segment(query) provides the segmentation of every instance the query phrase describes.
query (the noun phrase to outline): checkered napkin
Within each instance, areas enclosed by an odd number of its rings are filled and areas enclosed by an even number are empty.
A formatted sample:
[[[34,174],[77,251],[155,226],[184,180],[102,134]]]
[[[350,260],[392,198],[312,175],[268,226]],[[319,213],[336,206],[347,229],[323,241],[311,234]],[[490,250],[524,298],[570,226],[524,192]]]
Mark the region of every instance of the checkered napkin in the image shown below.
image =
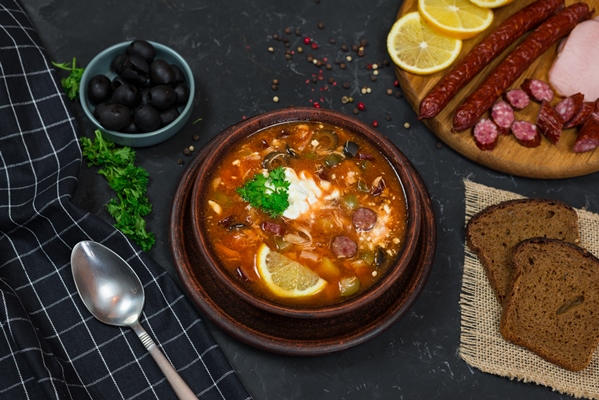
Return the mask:
[[[202,399],[246,399],[251,398],[226,359],[196,311],[164,270],[107,223],[72,205],[71,197],[76,187],[81,160],[76,124],[64,95],[38,37],[21,5],[15,0],[0,0],[0,399],[173,399],[175,395],[161,371],[132,330],[105,325],[95,319],[84,306],[75,288],[69,260],[72,247],[81,240],[96,240],[115,250],[132,265],[144,284],[146,301],[141,323],[190,387]]]

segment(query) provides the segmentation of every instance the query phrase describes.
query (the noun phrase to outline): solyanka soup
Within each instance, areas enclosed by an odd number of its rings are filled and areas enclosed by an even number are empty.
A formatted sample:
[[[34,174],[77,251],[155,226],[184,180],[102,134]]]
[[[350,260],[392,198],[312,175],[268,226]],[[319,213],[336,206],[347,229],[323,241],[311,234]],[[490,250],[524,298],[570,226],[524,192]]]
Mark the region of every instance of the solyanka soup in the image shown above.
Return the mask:
[[[223,156],[218,166],[211,173],[201,207],[202,223],[209,246],[224,269],[253,292],[278,303],[314,307],[336,304],[360,294],[377,282],[394,262],[402,248],[407,228],[407,207],[402,185],[390,163],[368,140],[345,129],[327,124],[311,122],[287,122],[264,129],[240,141]]]

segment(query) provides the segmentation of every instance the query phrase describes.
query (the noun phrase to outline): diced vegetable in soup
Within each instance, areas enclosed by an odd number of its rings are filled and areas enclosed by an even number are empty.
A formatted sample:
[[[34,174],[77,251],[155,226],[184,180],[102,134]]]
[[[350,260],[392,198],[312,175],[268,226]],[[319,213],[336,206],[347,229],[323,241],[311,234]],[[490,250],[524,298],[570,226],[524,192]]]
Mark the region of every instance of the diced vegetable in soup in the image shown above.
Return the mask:
[[[269,127],[245,139],[226,154],[211,176],[211,184],[206,193],[203,217],[213,251],[224,267],[251,290],[278,303],[318,307],[342,302],[366,290],[384,275],[402,248],[407,223],[406,203],[402,186],[394,170],[385,157],[367,140],[341,128],[320,123],[294,122]]]

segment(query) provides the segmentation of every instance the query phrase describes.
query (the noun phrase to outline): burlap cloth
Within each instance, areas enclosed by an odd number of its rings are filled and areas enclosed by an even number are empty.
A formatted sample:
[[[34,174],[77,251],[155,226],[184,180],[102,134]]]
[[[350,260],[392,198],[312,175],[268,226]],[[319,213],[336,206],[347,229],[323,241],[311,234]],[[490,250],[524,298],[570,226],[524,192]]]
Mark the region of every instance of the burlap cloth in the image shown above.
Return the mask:
[[[499,325],[501,309],[489,283],[482,266],[474,253],[466,245],[462,289],[460,298],[461,314],[460,356],[470,365],[486,372],[526,382],[532,382],[549,387],[558,392],[580,398],[599,399],[599,351],[596,351],[590,365],[582,371],[571,372],[551,364],[529,351],[504,340],[499,331]],[[524,197],[517,194],[492,188],[465,180],[465,222],[482,209],[502,201]],[[578,208],[581,245],[595,255],[599,255],[599,215]]]

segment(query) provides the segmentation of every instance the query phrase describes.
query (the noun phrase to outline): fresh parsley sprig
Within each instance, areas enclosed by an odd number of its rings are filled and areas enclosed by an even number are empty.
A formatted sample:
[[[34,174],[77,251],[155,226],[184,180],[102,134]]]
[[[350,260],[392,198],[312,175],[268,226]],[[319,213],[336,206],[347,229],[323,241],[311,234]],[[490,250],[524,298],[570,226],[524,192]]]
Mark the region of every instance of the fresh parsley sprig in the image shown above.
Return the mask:
[[[61,84],[67,96],[71,101],[77,98],[79,94],[80,82],[85,69],[76,67],[76,58],[74,57],[71,63],[61,63],[51,62],[55,67],[71,72],[66,78],[61,79]]]
[[[88,165],[101,167],[97,172],[106,178],[110,186],[115,192],[117,197],[110,200],[106,206],[109,213],[116,221],[114,226],[134,241],[145,251],[149,251],[155,243],[155,237],[153,233],[146,230],[146,222],[143,217],[148,215],[152,211],[152,206],[146,194],[149,177],[147,170],[134,165],[135,157],[135,151],[128,147],[117,148],[113,142],[103,138],[100,131],[96,129],[94,141],[86,137],[81,137],[82,154],[88,159]]]
[[[244,201],[248,202],[253,207],[261,209],[269,214],[273,217],[278,217],[289,207],[289,198],[288,189],[290,184],[285,178],[285,173],[283,167],[278,167],[269,172],[268,177],[260,173],[256,175],[242,187],[237,189],[237,191]]]

